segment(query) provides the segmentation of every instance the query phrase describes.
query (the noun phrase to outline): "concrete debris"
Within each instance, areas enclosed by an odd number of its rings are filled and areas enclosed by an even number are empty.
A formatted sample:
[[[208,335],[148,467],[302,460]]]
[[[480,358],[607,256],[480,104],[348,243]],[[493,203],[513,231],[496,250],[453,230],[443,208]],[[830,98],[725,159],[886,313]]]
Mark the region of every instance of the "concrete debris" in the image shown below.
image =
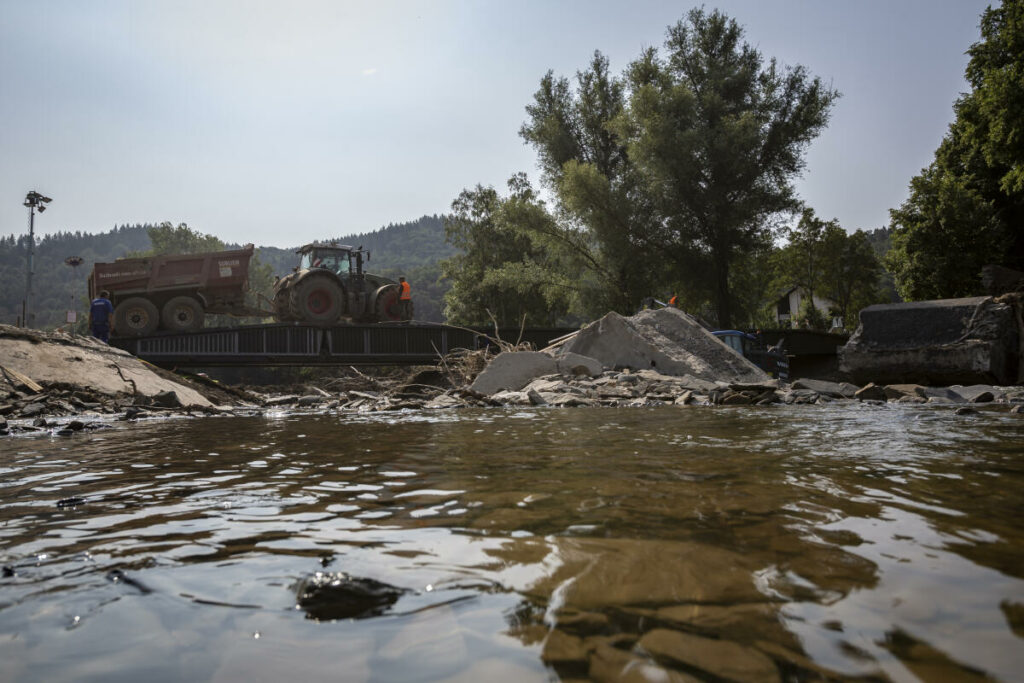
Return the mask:
[[[896,383],[909,382],[942,386],[958,383],[1016,384],[1024,380],[1024,294],[1017,293],[994,297],[978,297],[869,306],[860,312],[860,325],[847,344],[839,349],[839,366],[841,371],[856,382]]]
[[[0,364],[16,379],[7,382],[24,386],[26,377],[41,389],[54,386],[71,387],[107,397],[143,397],[151,399],[166,392],[174,392],[181,405],[199,408],[209,407],[214,404],[196,390],[161,376],[137,358],[122,350],[109,346],[90,337],[72,337],[62,334],[49,334],[0,324]]]
[[[576,353],[598,360],[605,368],[638,370],[653,369],[665,375],[680,376],[688,375],[709,381],[744,382],[755,382],[769,379],[766,373],[722,342],[702,326],[691,316],[675,308],[663,308],[656,310],[646,310],[628,318],[615,313],[610,313],[585,327],[561,347],[561,354]]]
[[[558,368],[554,359],[546,353],[526,351],[526,352],[499,353],[476,378],[470,387],[471,392],[487,395],[506,390],[516,391],[526,386],[533,378],[558,372]]]

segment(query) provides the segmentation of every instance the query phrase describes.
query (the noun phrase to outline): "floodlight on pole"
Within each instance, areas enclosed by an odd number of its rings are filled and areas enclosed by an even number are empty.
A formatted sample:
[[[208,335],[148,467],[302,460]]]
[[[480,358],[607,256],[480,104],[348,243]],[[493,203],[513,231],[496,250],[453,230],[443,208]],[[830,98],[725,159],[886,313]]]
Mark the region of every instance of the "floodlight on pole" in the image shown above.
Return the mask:
[[[32,284],[34,265],[34,215],[36,208],[41,213],[46,209],[45,205],[53,200],[33,190],[28,193],[23,205],[29,208],[29,237],[28,244],[26,290],[24,302],[23,317],[23,323],[24,327],[30,327]]]

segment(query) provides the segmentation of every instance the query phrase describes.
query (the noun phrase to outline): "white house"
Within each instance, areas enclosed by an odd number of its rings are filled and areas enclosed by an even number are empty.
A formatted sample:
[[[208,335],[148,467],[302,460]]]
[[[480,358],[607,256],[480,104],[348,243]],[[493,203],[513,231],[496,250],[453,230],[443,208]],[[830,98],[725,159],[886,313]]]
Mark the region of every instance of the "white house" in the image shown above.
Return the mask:
[[[803,287],[798,285],[791,288],[776,301],[776,320],[780,327],[796,327],[799,313],[807,298],[807,293]],[[813,303],[827,321],[830,317],[830,310],[836,306],[832,300],[814,294]],[[843,327],[842,318],[836,317],[832,319],[832,328]]]

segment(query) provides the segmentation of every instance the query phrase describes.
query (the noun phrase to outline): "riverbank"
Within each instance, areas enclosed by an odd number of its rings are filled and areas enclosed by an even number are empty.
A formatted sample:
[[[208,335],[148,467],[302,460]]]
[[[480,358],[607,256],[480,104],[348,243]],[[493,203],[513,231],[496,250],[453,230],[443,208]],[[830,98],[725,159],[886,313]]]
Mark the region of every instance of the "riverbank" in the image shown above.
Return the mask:
[[[507,344],[497,356],[483,350],[452,354],[435,366],[381,374],[346,368],[344,375],[305,383],[271,387],[231,387],[198,375],[185,375],[162,370],[92,338],[0,326],[0,434],[41,432],[62,435],[99,428],[114,421],[173,415],[251,415],[264,412],[349,413],[531,406],[568,407],[730,406],[817,405],[839,401],[891,402],[948,406],[964,414],[983,406],[1017,412],[1024,410],[1024,388],[983,385],[932,387],[913,384],[864,385],[801,378],[790,383],[752,374],[749,380],[713,380],[715,365],[700,365],[702,376],[665,374],[652,369],[608,369],[592,358],[566,352],[556,356],[516,349]],[[636,354],[636,344],[629,340],[618,345]],[[740,357],[726,359],[733,369]]]

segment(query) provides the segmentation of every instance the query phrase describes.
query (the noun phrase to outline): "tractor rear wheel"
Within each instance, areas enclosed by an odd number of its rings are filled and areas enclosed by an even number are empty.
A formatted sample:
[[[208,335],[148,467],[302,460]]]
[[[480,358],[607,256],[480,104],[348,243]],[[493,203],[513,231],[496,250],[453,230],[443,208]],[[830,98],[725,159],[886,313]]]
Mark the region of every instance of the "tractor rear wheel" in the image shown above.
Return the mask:
[[[118,304],[114,313],[114,333],[120,336],[143,336],[151,334],[156,330],[159,324],[159,316],[156,306],[148,300],[140,297],[132,297]]]
[[[204,311],[201,303],[189,296],[178,296],[169,300],[162,308],[162,321],[165,329],[176,332],[188,332],[201,329],[204,324]]]
[[[312,274],[303,279],[290,289],[289,298],[290,313],[295,319],[307,322],[318,323],[332,323],[337,321],[345,311],[344,291],[331,274]]]
[[[399,322],[411,320],[413,316],[413,305],[412,301],[407,302],[408,306],[407,315],[403,315],[402,303],[399,298],[400,290],[398,285],[387,285],[377,291],[374,314],[377,322]]]

